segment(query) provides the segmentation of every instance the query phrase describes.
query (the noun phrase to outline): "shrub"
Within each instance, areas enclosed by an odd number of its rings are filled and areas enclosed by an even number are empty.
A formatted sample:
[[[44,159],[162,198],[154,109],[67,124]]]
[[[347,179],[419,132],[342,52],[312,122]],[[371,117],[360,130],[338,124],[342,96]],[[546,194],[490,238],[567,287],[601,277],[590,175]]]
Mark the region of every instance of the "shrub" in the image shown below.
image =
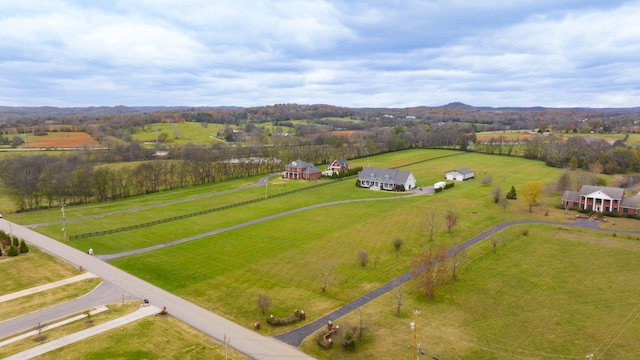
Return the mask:
[[[7,255],[10,256],[17,256],[19,255],[19,251],[18,248],[13,245],[12,245],[8,248],[7,253]]]
[[[369,259],[369,255],[367,251],[362,250],[358,252],[358,257],[361,267],[366,267],[368,263]]]
[[[19,251],[21,254],[24,253],[28,253],[29,251],[29,249],[26,243],[22,238],[20,241]]]
[[[273,326],[284,326],[292,324],[300,321],[305,319],[305,315],[303,311],[296,309],[292,315],[284,318],[277,318],[271,315],[267,318],[267,323]]]

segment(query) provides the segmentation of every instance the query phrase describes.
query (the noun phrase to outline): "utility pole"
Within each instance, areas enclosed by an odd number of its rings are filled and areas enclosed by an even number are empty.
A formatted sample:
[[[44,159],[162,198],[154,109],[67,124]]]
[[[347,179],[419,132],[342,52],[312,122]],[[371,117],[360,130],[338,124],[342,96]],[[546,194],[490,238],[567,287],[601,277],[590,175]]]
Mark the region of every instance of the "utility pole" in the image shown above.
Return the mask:
[[[413,331],[414,340],[413,349],[414,354],[413,358],[414,360],[418,360],[419,358],[420,350],[420,346],[417,342],[417,316],[421,313],[418,309],[413,312],[414,316],[414,320],[410,323],[410,326]]]
[[[224,338],[225,354],[225,360],[229,359],[228,358],[228,345],[227,347],[229,340],[227,340],[226,334],[224,334]]]
[[[66,221],[64,209],[66,205],[66,204],[63,203],[59,206],[61,207],[63,223],[63,229],[62,227],[64,241],[66,242],[67,240],[66,225]]]

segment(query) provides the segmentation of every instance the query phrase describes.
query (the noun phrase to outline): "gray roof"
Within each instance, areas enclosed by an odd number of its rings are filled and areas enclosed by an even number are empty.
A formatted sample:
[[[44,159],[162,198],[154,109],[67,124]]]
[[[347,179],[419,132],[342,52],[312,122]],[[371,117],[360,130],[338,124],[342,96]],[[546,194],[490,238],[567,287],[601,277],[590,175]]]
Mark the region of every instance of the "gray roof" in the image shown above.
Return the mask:
[[[588,185],[583,185],[580,190],[579,193],[581,196],[590,194],[597,191],[600,191],[613,199],[622,199],[624,196],[624,189],[620,188],[605,187]]]
[[[298,168],[302,168],[315,167],[315,165],[306,162],[301,160],[296,160],[287,165],[288,166],[296,167]]]
[[[474,173],[474,171],[468,168],[459,168],[454,170],[448,171],[451,172],[458,172],[464,175],[470,174]]]
[[[315,173],[322,172],[322,171],[313,165],[309,164],[311,166],[306,167],[303,173]]]
[[[390,169],[374,168],[364,167],[357,178],[360,180],[369,180],[373,178],[377,178],[382,181],[386,181],[391,182],[397,184],[402,184],[406,183],[410,176],[411,172]]]
[[[580,194],[578,192],[566,190],[567,191],[564,191],[562,198],[563,201],[566,201],[579,202],[580,198]]]
[[[638,197],[627,197],[623,198],[620,204],[620,207],[629,208],[638,209],[639,201]]]

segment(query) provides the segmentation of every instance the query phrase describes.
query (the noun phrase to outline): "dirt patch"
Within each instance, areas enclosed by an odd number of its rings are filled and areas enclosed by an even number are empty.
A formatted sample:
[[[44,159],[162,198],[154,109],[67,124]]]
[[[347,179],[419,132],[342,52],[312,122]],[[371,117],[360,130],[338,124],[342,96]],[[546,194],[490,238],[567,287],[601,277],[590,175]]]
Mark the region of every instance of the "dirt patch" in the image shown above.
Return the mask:
[[[47,148],[68,147],[98,146],[101,145],[88,134],[83,132],[60,132],[58,133],[52,133],[42,136],[30,136],[27,141],[27,147]]]

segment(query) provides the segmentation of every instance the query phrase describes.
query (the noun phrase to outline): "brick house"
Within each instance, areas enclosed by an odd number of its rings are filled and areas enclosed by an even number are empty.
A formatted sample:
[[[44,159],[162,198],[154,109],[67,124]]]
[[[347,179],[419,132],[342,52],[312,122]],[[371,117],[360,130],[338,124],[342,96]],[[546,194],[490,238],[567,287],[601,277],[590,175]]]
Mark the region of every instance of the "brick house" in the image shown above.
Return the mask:
[[[305,162],[301,160],[295,160],[286,166],[284,176],[287,179],[293,179],[314,180],[322,178],[322,171],[317,168],[313,164]]]
[[[624,214],[635,215],[639,214],[639,201],[638,197],[625,197],[624,189],[620,188],[605,187],[588,185],[583,185],[579,192],[567,191],[563,192],[562,202],[564,207],[573,208],[578,208],[584,210],[590,210],[596,212],[620,212]]]

